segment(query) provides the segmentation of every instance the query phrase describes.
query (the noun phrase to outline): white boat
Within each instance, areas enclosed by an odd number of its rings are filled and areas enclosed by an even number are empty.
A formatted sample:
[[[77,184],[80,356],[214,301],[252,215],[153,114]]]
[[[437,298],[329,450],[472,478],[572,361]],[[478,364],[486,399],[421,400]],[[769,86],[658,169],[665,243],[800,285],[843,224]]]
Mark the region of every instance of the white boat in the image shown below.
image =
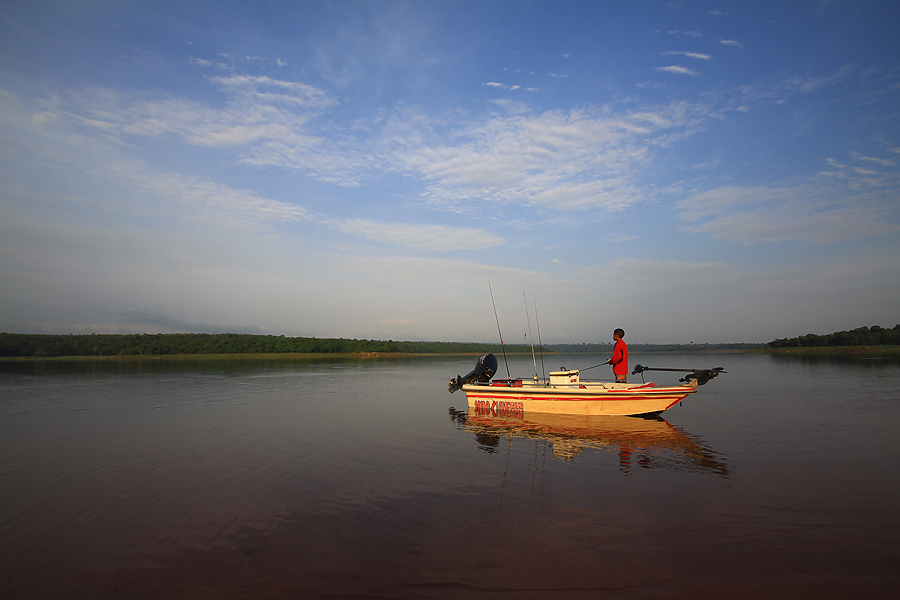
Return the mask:
[[[460,388],[465,394],[470,408],[488,411],[493,414],[509,414],[513,411],[583,415],[629,416],[659,414],[696,392],[698,387],[722,372],[721,366],[710,370],[666,369],[654,369],[637,365],[633,374],[649,370],[685,371],[690,374],[681,379],[686,385],[660,386],[654,383],[623,383],[581,379],[579,371],[563,369],[550,373],[549,379],[512,379],[491,381],[496,370],[496,358],[489,354],[479,358],[476,368],[464,378],[460,376],[452,379],[447,387],[451,393]]]

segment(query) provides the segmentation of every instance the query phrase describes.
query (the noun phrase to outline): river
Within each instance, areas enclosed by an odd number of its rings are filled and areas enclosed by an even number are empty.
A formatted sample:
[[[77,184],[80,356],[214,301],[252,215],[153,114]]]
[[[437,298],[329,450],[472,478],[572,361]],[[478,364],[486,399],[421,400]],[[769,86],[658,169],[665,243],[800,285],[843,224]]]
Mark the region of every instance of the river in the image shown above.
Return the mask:
[[[0,363],[0,583],[4,598],[598,598],[798,598],[896,598],[900,590],[900,363],[896,355],[632,355],[631,363],[678,368],[724,367],[727,371],[657,419],[527,416],[519,421],[467,412],[464,393],[448,394],[447,380],[474,367],[474,357],[291,360],[38,362]],[[590,367],[607,358],[588,355],[544,356],[546,369]],[[529,377],[534,369],[531,357],[510,357],[511,375]],[[677,374],[648,372],[645,379],[671,385]],[[608,366],[584,374],[607,379]]]

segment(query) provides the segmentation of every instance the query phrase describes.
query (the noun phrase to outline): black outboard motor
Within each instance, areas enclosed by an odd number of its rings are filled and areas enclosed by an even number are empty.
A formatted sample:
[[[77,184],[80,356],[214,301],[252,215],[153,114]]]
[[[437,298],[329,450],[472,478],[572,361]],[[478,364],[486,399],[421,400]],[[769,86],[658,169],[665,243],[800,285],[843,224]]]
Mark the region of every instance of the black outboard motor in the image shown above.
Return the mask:
[[[470,384],[475,382],[488,383],[496,372],[498,367],[498,362],[495,356],[490,353],[480,357],[476,363],[475,369],[464,377],[457,375],[457,377],[451,379],[448,385],[448,391],[452,393],[462,388],[463,384]]]

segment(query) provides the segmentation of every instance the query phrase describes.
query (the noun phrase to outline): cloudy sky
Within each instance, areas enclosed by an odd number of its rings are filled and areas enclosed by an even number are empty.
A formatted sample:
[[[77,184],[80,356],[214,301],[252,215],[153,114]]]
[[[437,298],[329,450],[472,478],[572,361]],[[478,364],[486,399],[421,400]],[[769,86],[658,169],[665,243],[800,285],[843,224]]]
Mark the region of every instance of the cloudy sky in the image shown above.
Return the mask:
[[[174,2],[6,0],[0,14],[0,331],[47,333],[234,332],[408,340],[497,341],[491,289],[506,343],[524,340],[528,313],[544,342],[607,342],[614,327],[624,327],[631,343],[748,342],[900,322],[900,8],[895,3],[840,0],[667,2],[391,1]]]

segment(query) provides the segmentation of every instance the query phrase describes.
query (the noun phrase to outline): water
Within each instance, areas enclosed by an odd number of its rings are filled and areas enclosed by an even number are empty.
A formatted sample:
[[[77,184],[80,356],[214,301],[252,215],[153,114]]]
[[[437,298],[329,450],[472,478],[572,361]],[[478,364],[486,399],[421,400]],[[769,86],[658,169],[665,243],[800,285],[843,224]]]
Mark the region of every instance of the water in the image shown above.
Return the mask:
[[[473,367],[475,358],[416,358],[372,360],[46,363],[0,363],[0,588],[5,598],[333,598],[597,598],[897,597],[900,592],[900,441],[900,361],[846,356],[812,358],[734,354],[632,356],[632,361],[659,367],[725,367],[727,372],[657,420],[530,417],[523,421],[467,413],[463,393],[447,394],[446,380]],[[546,357],[547,367],[585,368],[606,357],[582,355]],[[532,373],[531,357],[509,359],[513,376]],[[659,383],[675,383],[673,373],[646,373]],[[608,377],[607,366],[584,375]]]

